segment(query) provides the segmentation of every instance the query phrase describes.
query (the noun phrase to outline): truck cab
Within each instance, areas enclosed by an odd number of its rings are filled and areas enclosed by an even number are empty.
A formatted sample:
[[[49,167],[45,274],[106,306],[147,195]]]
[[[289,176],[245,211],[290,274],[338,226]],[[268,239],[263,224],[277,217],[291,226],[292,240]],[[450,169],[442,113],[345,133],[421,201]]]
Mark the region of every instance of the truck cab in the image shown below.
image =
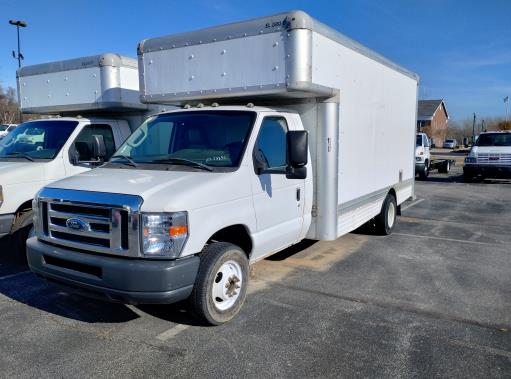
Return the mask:
[[[32,200],[37,192],[48,183],[89,170],[101,164],[110,157],[131,133],[130,127],[126,121],[109,119],[64,117],[28,121],[20,125],[0,141],[0,237],[14,234],[20,231],[20,238],[26,238],[26,228],[32,224]]]
[[[464,169],[464,181],[470,182],[477,178],[481,179],[488,178],[511,178],[511,132],[507,131],[495,131],[493,132],[485,132],[480,134],[465,160]]]
[[[427,135],[424,133],[417,133],[416,137],[415,160],[415,172],[422,179],[428,178],[429,172],[431,159],[430,152],[430,147],[431,145]]]

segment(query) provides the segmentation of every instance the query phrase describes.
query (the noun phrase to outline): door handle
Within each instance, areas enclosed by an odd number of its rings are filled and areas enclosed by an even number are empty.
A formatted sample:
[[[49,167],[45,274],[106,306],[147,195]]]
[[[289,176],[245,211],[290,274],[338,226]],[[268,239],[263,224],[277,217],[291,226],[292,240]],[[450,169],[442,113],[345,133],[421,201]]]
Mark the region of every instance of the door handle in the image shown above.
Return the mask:
[[[298,188],[296,190],[296,199],[299,203],[301,199],[301,190],[302,189]]]

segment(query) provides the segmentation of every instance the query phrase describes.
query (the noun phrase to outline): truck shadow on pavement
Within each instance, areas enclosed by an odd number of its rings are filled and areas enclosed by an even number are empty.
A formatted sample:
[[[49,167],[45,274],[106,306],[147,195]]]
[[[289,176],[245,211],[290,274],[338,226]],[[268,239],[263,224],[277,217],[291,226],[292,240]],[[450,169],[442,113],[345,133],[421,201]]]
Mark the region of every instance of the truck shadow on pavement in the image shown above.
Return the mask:
[[[14,249],[0,240],[0,313],[3,302],[21,303],[44,312],[41,316],[49,316],[44,313],[68,319],[86,323],[92,323],[117,324],[124,323],[147,316],[170,322],[194,326],[205,326],[193,316],[188,308],[186,301],[168,305],[146,305],[128,306],[123,304],[113,303],[82,296],[52,283],[42,280],[34,275],[29,269],[26,263],[20,264]],[[320,242],[312,240],[304,240],[267,258],[261,264],[257,264],[263,272],[274,270],[277,265],[277,271],[282,271],[282,275],[277,275],[275,280],[283,280],[293,267],[297,266],[315,270],[326,270],[333,264],[357,249],[365,239],[355,236],[359,234],[372,234],[362,229],[350,234],[347,240],[332,242]],[[258,289],[258,284],[256,279],[252,289]],[[264,281],[268,280],[267,275],[263,275]],[[337,246],[340,242],[343,247]]]
[[[43,280],[35,276],[30,270],[26,262],[22,263],[18,252],[6,241],[0,240],[0,310],[2,303],[21,303],[51,315],[86,323],[95,323],[116,324],[129,322],[145,316],[141,313],[166,321],[193,326],[204,326],[199,320],[195,319],[189,310],[186,301],[167,305],[146,305],[128,306],[123,304],[113,303],[82,296],[58,285]],[[278,261],[287,259],[315,244],[317,242],[306,240],[274,255],[270,259],[274,261]]]
[[[66,292],[56,285],[46,282],[36,277],[29,269],[26,263],[20,263],[20,252],[16,251],[9,242],[2,239],[0,243],[0,305],[3,297],[7,297],[6,302],[18,302],[54,315],[89,323],[101,322],[106,323],[120,323],[136,319],[139,315],[126,306],[121,304],[109,303],[87,298]]]

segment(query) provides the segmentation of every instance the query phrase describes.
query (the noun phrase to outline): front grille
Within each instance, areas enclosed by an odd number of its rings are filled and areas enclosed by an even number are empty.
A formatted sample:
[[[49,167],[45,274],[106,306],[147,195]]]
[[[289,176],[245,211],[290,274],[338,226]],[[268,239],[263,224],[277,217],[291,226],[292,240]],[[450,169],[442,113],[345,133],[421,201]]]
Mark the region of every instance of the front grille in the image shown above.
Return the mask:
[[[490,165],[511,165],[511,154],[501,153],[479,153],[477,156],[477,163],[481,164]]]
[[[104,199],[107,194],[77,191],[50,189],[45,188],[42,192],[39,199],[40,231],[37,236],[42,240],[53,244],[53,245],[86,251],[135,257],[140,255],[139,248],[138,224],[139,210],[142,200],[137,196],[108,194],[108,199]],[[117,200],[112,205],[103,205],[100,200],[108,200],[110,204],[112,199]],[[45,192],[53,196],[57,192],[58,197],[49,196],[45,197]],[[67,198],[59,195],[68,194]]]
[[[92,245],[105,248],[120,248],[120,243],[118,243],[121,239],[120,235],[121,229],[113,219],[112,215],[120,212],[112,209],[87,206],[79,206],[72,204],[54,203],[50,202],[48,205],[48,214],[49,220],[48,225],[49,233],[49,237],[62,241]],[[75,220],[83,225],[83,229],[71,228],[67,224],[70,220]]]

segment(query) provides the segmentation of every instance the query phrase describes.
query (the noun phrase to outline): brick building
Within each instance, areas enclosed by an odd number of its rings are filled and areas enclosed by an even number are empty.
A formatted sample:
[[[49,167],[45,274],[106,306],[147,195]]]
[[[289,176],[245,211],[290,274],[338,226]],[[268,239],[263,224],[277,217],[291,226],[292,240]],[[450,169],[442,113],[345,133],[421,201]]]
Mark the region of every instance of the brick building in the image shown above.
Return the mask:
[[[430,139],[432,138],[435,145],[441,147],[446,137],[447,127],[449,116],[443,99],[438,100],[419,100],[418,104],[417,125],[417,132],[423,132],[427,134]]]

